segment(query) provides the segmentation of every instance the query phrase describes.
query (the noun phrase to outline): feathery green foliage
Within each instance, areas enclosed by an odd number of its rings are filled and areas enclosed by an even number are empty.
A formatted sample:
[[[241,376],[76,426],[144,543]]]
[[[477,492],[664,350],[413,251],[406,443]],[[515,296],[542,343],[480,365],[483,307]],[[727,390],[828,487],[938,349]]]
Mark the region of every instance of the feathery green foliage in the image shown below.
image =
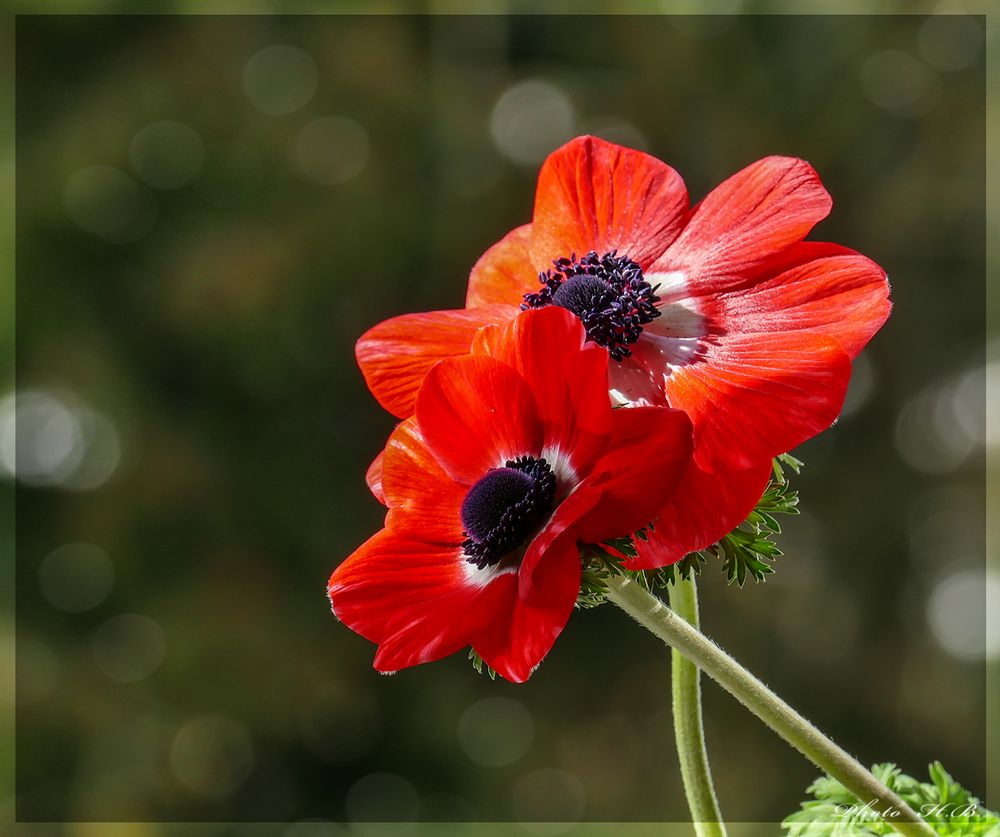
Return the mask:
[[[895,792],[929,823],[941,837],[1000,837],[1000,816],[980,806],[979,800],[955,782],[938,761],[929,766],[930,782],[921,782],[903,773],[893,763],[877,764],[872,769],[873,775]],[[891,826],[878,814],[872,805],[863,803],[835,779],[825,776],[816,780],[807,790],[814,798],[802,803],[801,809],[785,819],[781,825],[788,833],[787,837],[868,837],[895,833]]]
[[[474,648],[470,648],[468,658],[471,662],[474,669],[480,674],[487,673],[491,680],[495,680],[497,676],[497,672],[490,666],[486,663]]]
[[[791,489],[785,473],[785,467],[798,475],[803,463],[785,453],[773,461],[773,475],[763,495],[744,523],[718,542],[707,549],[707,553],[721,559],[728,582],[743,586],[748,576],[761,583],[773,570],[773,561],[783,554],[772,538],[781,533],[781,527],[775,515],[798,515],[798,492]]]

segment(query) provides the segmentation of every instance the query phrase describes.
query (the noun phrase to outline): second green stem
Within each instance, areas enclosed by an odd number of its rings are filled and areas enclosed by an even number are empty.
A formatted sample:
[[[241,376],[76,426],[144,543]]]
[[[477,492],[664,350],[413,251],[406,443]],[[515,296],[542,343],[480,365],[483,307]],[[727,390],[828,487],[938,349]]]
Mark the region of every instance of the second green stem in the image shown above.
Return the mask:
[[[722,819],[712,780],[704,736],[699,669],[675,648],[672,652],[672,702],[675,737],[683,785],[697,837],[727,837],[726,827]],[[697,591],[694,577],[676,579],[669,592],[669,601],[672,609],[695,628],[699,629],[699,617]]]
[[[870,804],[894,830],[908,837],[936,837],[936,832],[902,799],[848,753],[833,742],[750,672],[638,583],[625,576],[611,575],[608,579],[608,598],[664,642],[676,649],[729,692],[780,736],[840,783],[859,800]]]

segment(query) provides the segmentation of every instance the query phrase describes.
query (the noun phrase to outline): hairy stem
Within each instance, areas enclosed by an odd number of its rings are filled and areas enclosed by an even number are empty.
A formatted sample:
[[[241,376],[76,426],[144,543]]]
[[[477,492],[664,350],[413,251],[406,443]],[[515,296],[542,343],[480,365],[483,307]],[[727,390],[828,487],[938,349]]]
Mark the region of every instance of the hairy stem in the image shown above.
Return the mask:
[[[675,738],[684,789],[697,837],[726,837],[727,833],[715,793],[704,737],[699,669],[674,647],[672,653],[672,701]],[[673,611],[698,630],[699,625],[697,589],[693,573],[687,579],[677,578],[670,588],[669,599]]]
[[[839,781],[863,803],[867,803],[900,834],[916,837],[936,837],[935,831],[914,812],[901,798],[873,776],[864,766],[822,733],[745,668],[640,585],[626,576],[612,575],[608,580],[608,598],[664,642],[683,655],[728,691],[789,744],[797,749],[817,766]]]

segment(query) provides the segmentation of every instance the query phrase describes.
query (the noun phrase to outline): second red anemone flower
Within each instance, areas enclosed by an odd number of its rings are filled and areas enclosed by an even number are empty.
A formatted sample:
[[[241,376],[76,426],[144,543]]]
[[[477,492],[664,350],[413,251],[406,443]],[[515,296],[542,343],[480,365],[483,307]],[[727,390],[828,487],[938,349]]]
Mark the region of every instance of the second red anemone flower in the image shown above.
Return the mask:
[[[889,313],[888,286],[883,269],[866,257],[838,245],[802,241],[814,225],[828,214],[832,202],[814,170],[801,159],[768,156],[732,176],[691,209],[683,180],[672,168],[650,155],[584,136],[553,152],[540,171],[532,223],[517,228],[486,252],[471,271],[465,309],[398,316],[371,329],[357,344],[357,357],[370,389],[383,406],[401,418],[411,414],[417,388],[429,368],[443,357],[466,353],[480,327],[509,321],[519,310],[558,307],[572,312],[585,327],[587,339],[610,355],[609,391],[621,405],[669,405],[686,411],[694,426],[694,456],[682,488],[659,516],[654,539],[633,567],[663,565],[714,542],[743,520],[766,487],[771,460],[827,428],[840,412],[850,373],[850,363],[881,326]]]
[[[381,469],[381,492],[388,508],[384,529],[365,543],[334,572],[327,587],[334,613],[353,630],[379,644],[374,667],[386,672],[442,658],[471,644],[487,663],[508,680],[523,682],[539,663],[567,622],[580,590],[581,564],[578,543],[598,543],[629,535],[649,522],[673,493],[691,459],[691,423],[683,412],[660,406],[613,411],[607,392],[608,352],[585,340],[585,327],[569,312],[555,307],[521,314],[504,327],[482,331],[471,355],[444,360],[428,372],[415,398],[414,415],[397,426],[386,447]]]

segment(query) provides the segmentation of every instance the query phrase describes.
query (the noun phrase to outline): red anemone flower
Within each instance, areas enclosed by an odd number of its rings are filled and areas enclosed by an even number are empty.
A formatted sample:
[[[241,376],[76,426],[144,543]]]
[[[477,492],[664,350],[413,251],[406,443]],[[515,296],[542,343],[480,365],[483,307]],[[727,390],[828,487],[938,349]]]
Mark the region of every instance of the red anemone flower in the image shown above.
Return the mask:
[[[540,171],[532,223],[515,229],[485,253],[471,271],[465,309],[406,315],[379,324],[358,340],[357,357],[368,385],[382,405],[400,418],[411,414],[415,393],[426,371],[441,357],[466,353],[479,327],[507,321],[521,309],[557,306],[574,312],[585,326],[588,340],[608,350],[610,394],[622,404],[669,405],[686,411],[694,424],[695,451],[684,485],[658,519],[654,540],[633,567],[661,566],[712,543],[742,521],[766,487],[772,457],[790,450],[828,427],[840,413],[852,360],[883,324],[890,310],[885,272],[861,254],[833,244],[802,241],[814,225],[828,214],[832,202],[814,170],[801,159],[768,156],[732,176],[691,209],[683,180],[673,169],[650,155],[583,136],[552,153]],[[378,460],[369,476],[377,493]]]
[[[415,398],[414,415],[397,426],[385,448],[380,485],[388,510],[384,527],[333,572],[328,589],[333,611],[347,626],[379,645],[374,664],[379,671],[390,671],[441,658],[471,644],[487,663],[508,680],[524,682],[548,651],[568,619],[579,592],[581,571],[578,542],[597,543],[628,535],[648,523],[675,490],[692,456],[691,424],[684,412],[660,406],[613,411],[607,390],[608,352],[585,340],[585,329],[571,313],[556,307],[522,313],[505,326],[482,331],[472,354],[442,361],[427,373]]]

